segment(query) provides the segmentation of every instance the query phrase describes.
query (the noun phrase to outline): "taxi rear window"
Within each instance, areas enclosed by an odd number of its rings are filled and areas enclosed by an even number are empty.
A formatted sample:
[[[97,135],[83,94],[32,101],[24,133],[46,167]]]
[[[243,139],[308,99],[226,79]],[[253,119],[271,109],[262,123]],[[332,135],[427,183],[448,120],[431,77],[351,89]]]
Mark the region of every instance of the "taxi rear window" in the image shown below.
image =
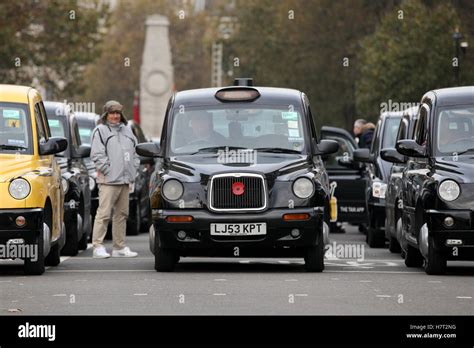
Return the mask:
[[[0,103],[0,153],[9,153],[32,154],[31,129],[28,108],[27,104],[7,103]]]

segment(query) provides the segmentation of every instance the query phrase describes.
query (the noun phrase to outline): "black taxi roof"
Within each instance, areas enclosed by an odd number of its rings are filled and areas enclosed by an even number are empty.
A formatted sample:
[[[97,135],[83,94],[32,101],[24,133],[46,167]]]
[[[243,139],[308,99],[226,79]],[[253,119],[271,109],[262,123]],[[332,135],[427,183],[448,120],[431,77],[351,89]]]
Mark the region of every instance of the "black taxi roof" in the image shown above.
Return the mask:
[[[228,86],[230,87],[207,88],[188,90],[177,92],[175,94],[174,104],[178,106],[199,106],[220,105],[231,104],[234,102],[229,102],[221,101],[215,97],[217,92],[223,89],[252,89],[256,90],[261,94],[258,98],[252,101],[244,102],[255,105],[288,105],[300,103],[302,102],[302,92],[294,89],[267,87],[258,87]]]
[[[460,87],[446,88],[434,90],[426,94],[423,99],[429,95],[431,92],[435,97],[437,106],[444,106],[462,104],[474,104],[474,86],[466,86],[464,87]]]
[[[60,117],[65,117],[70,111],[70,106],[64,103],[60,102],[48,101],[44,101],[44,104],[45,110],[48,116],[52,115]]]

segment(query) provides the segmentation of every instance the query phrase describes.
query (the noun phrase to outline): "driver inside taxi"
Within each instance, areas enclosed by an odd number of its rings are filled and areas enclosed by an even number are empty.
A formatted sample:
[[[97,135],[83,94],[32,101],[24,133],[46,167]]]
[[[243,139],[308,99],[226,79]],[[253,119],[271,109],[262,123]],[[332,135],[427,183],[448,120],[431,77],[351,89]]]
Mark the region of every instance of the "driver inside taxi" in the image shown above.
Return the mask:
[[[192,113],[190,116],[190,120],[189,124],[191,128],[192,132],[192,139],[189,139],[189,144],[196,143],[206,143],[212,145],[224,145],[225,137],[219,133],[214,130],[213,125],[212,114],[205,112],[201,112],[197,113]]]

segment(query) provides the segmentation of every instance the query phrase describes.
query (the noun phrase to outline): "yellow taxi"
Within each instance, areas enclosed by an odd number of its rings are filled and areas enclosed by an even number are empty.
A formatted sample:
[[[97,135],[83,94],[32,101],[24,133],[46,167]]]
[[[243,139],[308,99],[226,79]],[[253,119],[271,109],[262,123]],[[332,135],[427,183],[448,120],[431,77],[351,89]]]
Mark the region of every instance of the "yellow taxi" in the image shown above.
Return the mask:
[[[24,273],[35,275],[44,273],[46,265],[57,266],[60,261],[60,251],[65,243],[65,227],[63,222],[64,206],[64,196],[60,168],[54,158],[54,154],[65,150],[67,146],[67,139],[58,137],[51,137],[46,114],[40,94],[31,87],[0,84],[0,259],[24,259]]]

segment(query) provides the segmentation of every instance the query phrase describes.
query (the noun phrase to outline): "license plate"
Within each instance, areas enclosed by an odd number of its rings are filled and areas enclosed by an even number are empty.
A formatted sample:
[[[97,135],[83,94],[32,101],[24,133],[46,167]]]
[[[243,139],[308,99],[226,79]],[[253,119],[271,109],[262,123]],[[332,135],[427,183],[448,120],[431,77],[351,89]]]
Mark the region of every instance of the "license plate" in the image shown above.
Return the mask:
[[[231,223],[233,224],[210,224],[210,231],[211,235],[216,236],[243,236],[262,235],[266,235],[266,223],[251,223],[237,224]]]

